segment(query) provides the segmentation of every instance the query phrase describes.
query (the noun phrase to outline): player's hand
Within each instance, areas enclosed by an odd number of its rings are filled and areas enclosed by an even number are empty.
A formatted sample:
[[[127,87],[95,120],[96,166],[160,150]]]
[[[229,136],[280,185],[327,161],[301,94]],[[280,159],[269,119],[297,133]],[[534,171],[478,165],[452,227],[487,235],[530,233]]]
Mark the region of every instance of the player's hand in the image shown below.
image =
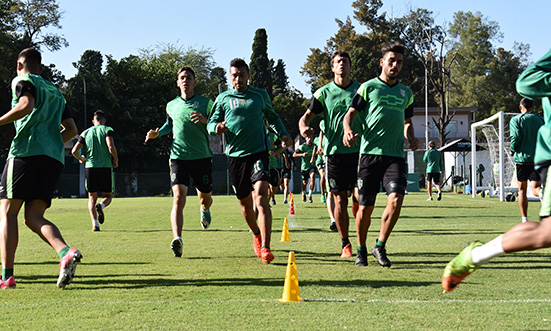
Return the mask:
[[[86,163],[86,160],[84,156],[83,155],[81,159],[79,159],[79,163],[84,164]]]
[[[216,126],[215,131],[217,134],[221,134],[226,132],[229,131],[229,130],[226,125],[226,121],[225,121],[218,123]]]
[[[303,155],[303,157],[307,157],[311,155],[307,152],[304,152]]]
[[[207,123],[207,118],[202,114],[198,112],[191,112],[191,114],[190,119],[194,122],[192,123],[197,123],[201,122],[201,123],[206,125]]]
[[[414,138],[408,139],[410,147],[411,150],[414,151],[419,147],[419,140],[417,138],[413,137]]]
[[[359,137],[358,136],[358,134],[353,132],[352,130],[347,130],[349,131],[345,131],[343,137],[343,144],[347,147],[351,147],[355,145],[355,138]]]
[[[305,138],[307,137],[311,137],[313,135],[314,131],[311,127],[307,126],[303,127],[305,128],[301,128],[301,133],[300,131],[301,136]]]
[[[118,166],[118,160],[114,160],[113,163],[113,168],[117,168]]]
[[[283,136],[282,139],[282,144],[284,148],[287,148],[293,145],[293,139],[289,136]]]
[[[148,140],[157,138],[159,135],[159,128],[158,128],[154,130],[149,130],[146,135],[145,142],[143,143],[147,143],[148,141]]]

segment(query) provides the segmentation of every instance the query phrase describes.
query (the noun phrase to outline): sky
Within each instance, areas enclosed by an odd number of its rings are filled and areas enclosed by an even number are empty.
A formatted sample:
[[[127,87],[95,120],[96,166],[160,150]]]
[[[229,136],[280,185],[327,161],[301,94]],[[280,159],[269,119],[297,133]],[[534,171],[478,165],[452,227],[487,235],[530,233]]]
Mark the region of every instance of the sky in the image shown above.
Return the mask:
[[[268,56],[274,60],[283,59],[290,85],[302,91],[307,98],[311,96],[310,88],[300,72],[312,48],[324,48],[328,39],[338,31],[335,19],[346,20],[347,16],[353,19],[352,0],[281,0],[277,1],[249,0],[233,1],[205,0],[201,1],[179,0],[152,1],[134,0],[97,0],[91,1],[57,0],[63,15],[61,21],[62,29],[49,29],[48,32],[63,35],[70,46],[55,52],[43,50],[43,60],[45,64],[53,63],[69,79],[77,73],[71,63],[79,60],[85,50],[95,50],[119,60],[130,55],[138,55],[141,49],[153,48],[162,44],[174,44],[197,49],[211,49],[217,65],[229,70],[229,61],[239,56],[249,62],[255,33],[258,28],[265,28],[268,35]],[[480,12],[490,20],[498,22],[503,36],[503,41],[493,46],[511,50],[515,41],[529,44],[534,62],[550,48],[550,37],[547,23],[550,4],[547,0],[526,0],[521,2],[509,0],[464,0],[460,1],[420,0],[414,2],[399,0],[383,0],[384,5],[381,10],[386,12],[388,17],[401,17],[411,8],[424,8],[433,11],[436,23],[442,25],[453,21],[453,14],[458,11]],[[354,21],[357,33],[365,32],[365,28]]]

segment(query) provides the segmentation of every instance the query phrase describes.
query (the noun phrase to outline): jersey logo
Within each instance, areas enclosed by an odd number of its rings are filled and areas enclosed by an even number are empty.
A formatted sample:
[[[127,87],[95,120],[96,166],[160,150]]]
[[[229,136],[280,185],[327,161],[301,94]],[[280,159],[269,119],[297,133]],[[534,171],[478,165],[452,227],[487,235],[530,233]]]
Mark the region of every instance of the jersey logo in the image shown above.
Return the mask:
[[[404,89],[400,89],[400,92],[403,98],[404,97],[406,96],[406,91]]]
[[[404,102],[404,100],[394,95],[385,95],[380,98],[381,101],[387,105],[393,107],[402,105]],[[405,94],[405,91],[402,92]]]
[[[240,99],[234,98],[229,100],[230,109],[233,109],[241,107],[246,105],[247,101],[246,99]]]
[[[199,107],[199,101],[195,101],[193,105],[194,110],[195,109],[198,109]]]

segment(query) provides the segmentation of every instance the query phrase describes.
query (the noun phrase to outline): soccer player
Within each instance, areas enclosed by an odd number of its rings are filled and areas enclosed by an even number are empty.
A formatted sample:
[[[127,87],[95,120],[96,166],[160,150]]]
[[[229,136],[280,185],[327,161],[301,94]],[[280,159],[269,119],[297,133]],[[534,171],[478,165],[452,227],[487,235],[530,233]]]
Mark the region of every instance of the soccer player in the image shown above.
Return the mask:
[[[543,185],[542,196],[542,205],[540,211],[540,222],[529,222],[519,223],[507,232],[485,244],[478,241],[470,242],[465,249],[446,266],[442,279],[443,290],[452,291],[466,277],[493,258],[503,254],[551,247],[551,178],[548,171],[551,164],[551,49],[544,56],[529,67],[521,74],[516,83],[517,92],[525,98],[536,99],[541,99],[544,112],[545,125],[541,126],[538,132],[534,162],[535,166],[541,177]]]
[[[313,152],[316,157],[315,160],[315,165],[320,177],[320,183],[321,203],[326,204],[327,197],[326,196],[325,173],[324,168],[325,170],[325,158],[322,147],[323,133],[321,130],[319,136],[314,139],[314,143],[315,147]],[[321,127],[323,122],[324,121],[320,122]]]
[[[182,66],[177,73],[177,83],[181,94],[166,105],[167,119],[163,126],[147,132],[145,142],[167,134],[173,131],[173,138],[170,156],[170,177],[173,196],[173,203],[170,216],[173,238],[171,245],[174,257],[181,257],[183,252],[182,230],[183,226],[183,212],[186,202],[186,198],[190,184],[190,176],[195,185],[200,205],[200,223],[203,229],[207,229],[211,223],[210,207],[213,201],[211,195],[213,186],[212,179],[212,152],[209,145],[208,133],[206,129],[207,119],[213,106],[213,102],[204,96],[196,95],[194,90],[197,83],[194,70],[188,66]]]
[[[284,194],[284,198],[283,202],[285,205],[288,201],[288,197],[291,190],[290,186],[290,182],[292,178],[292,173],[295,169],[295,163],[292,154],[288,148],[285,148],[281,154],[282,158],[282,172],[283,182],[282,182]]]
[[[442,157],[441,152],[435,149],[435,145],[434,141],[429,141],[428,148],[423,157],[423,162],[427,163],[427,169],[426,167],[427,177],[427,188],[429,197],[427,201],[433,201],[432,193],[432,189],[433,183],[437,190],[438,194],[437,196],[437,200],[440,201],[442,196],[440,184],[441,171],[442,165]]]
[[[312,136],[313,130],[309,125],[311,119],[318,114],[323,116],[325,123],[324,135],[326,139],[323,143],[324,153],[326,157],[326,169],[325,174],[327,178],[328,190],[334,200],[334,215],[342,243],[341,258],[347,258],[352,257],[352,250],[349,235],[348,196],[354,189],[357,175],[359,146],[345,146],[342,141],[343,133],[343,119],[354,96],[360,85],[358,82],[352,81],[350,77],[351,67],[351,60],[348,53],[341,51],[335,51],[332,57],[331,66],[333,74],[333,81],[319,88],[314,94],[309,104],[308,108],[299,121],[300,134],[304,137]]]
[[[269,172],[270,178],[269,182],[270,188],[270,196],[272,203],[272,205],[276,205],[275,196],[280,185],[281,179],[281,170],[282,166],[281,159],[282,161],[281,152],[283,151],[283,147],[281,145],[281,141],[276,134],[271,131],[271,129],[268,129],[267,138],[269,157]]]
[[[303,202],[306,202],[306,188],[309,182],[308,202],[313,203],[312,197],[312,193],[314,189],[316,171],[315,160],[314,150],[315,146],[313,142],[312,136],[307,136],[304,143],[295,150],[293,157],[301,157],[301,168],[302,184],[301,189],[302,198]]]
[[[213,108],[213,112],[208,122],[207,129],[210,134],[226,134],[226,153],[228,157],[228,168],[233,187],[241,208],[241,212],[253,235],[253,247],[256,255],[261,258],[264,264],[270,263],[274,258],[270,248],[271,237],[272,217],[269,201],[268,147],[266,143],[266,130],[264,124],[265,118],[271,127],[284,143],[284,147],[291,146],[293,141],[284,127],[280,118],[273,109],[271,101],[266,91],[248,85],[250,74],[249,67],[244,60],[235,58],[230,64],[230,77],[234,88],[217,96]]]
[[[386,254],[385,245],[399,217],[407,183],[407,172],[403,149],[404,137],[409,141],[410,149],[415,150],[418,146],[418,141],[415,137],[411,118],[413,114],[413,92],[397,79],[403,65],[404,47],[398,44],[387,44],[382,49],[382,56],[380,63],[382,70],[380,75],[362,84],[354,98],[343,122],[344,130],[343,143],[347,146],[354,145],[358,135],[351,126],[358,114],[364,125],[364,129],[361,135],[361,157],[358,175],[359,207],[356,217],[356,224],[358,239],[356,266],[367,266],[367,256],[366,239],[377,194],[380,190],[381,183],[387,194],[387,204],[382,216],[381,229],[375,246],[371,252],[377,259],[379,264],[384,267],[390,267],[391,263]]]
[[[524,97],[520,102],[519,108],[522,113],[510,119],[510,135],[511,141],[510,152],[516,164],[517,181],[519,190],[518,195],[518,200],[522,218],[522,222],[528,222],[528,213],[527,182],[529,178],[531,182],[532,193],[538,198],[541,185],[540,176],[534,168],[534,157],[538,130],[544,123],[543,119],[538,115],[533,112],[533,101]]]
[[[92,222],[93,231],[100,231],[100,224],[104,224],[104,210],[112,201],[112,169],[118,167],[118,156],[114,141],[114,131],[111,127],[105,126],[106,118],[103,111],[99,110],[94,113],[92,122],[93,126],[84,131],[78,138],[78,142],[73,146],[72,153],[81,163],[85,164],[86,170],[86,188],[88,192],[89,198],[88,208]],[[98,192],[102,192],[102,201],[97,205]],[[79,152],[83,147],[85,151],[84,156]]]
[[[15,288],[14,267],[15,254],[18,244],[18,215],[24,203],[25,225],[51,246],[60,256],[60,273],[56,285],[63,288],[72,281],[76,268],[82,257],[81,252],[67,245],[56,225],[44,218],[45,210],[50,207],[53,193],[64,165],[64,144],[78,133],[74,122],[67,108],[66,101],[58,88],[40,76],[43,70],[40,51],[28,47],[19,54],[17,62],[17,76],[12,82],[12,109],[0,117],[0,126],[14,122],[16,134],[12,142],[0,186],[0,246],[2,266],[2,278],[0,282],[0,289]]]

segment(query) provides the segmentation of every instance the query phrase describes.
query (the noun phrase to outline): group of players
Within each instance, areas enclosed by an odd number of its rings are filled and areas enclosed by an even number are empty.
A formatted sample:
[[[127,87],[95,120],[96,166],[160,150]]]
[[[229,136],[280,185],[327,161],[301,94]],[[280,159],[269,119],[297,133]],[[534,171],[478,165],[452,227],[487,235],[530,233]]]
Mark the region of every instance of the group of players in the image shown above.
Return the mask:
[[[349,236],[348,198],[352,193],[359,203],[356,215],[357,245],[356,266],[367,266],[367,252],[366,239],[376,198],[382,185],[387,195],[387,203],[381,218],[381,230],[371,252],[382,267],[391,267],[385,245],[399,217],[407,182],[403,143],[405,136],[412,151],[418,147],[411,120],[413,113],[413,92],[397,80],[403,64],[404,48],[398,44],[387,44],[382,49],[380,75],[362,84],[350,80],[351,60],[346,52],[336,51],[330,60],[334,80],[316,91],[298,125],[302,136],[309,141],[315,132],[309,123],[316,114],[323,116],[321,147],[325,156],[324,174],[327,187],[327,201],[342,241],[341,258],[352,257],[352,247]],[[146,142],[172,132],[173,138],[170,156],[170,177],[174,199],[170,218],[174,238],[170,244],[175,257],[182,256],[183,211],[191,178],[196,187],[201,208],[201,225],[207,229],[211,223],[212,187],[212,157],[207,136],[225,134],[227,161],[231,182],[243,216],[252,233],[254,252],[266,265],[275,258],[270,250],[272,219],[270,204],[270,157],[293,145],[293,141],[273,107],[267,92],[249,85],[250,74],[248,64],[240,58],[230,62],[230,76],[233,88],[220,94],[214,102],[195,93],[196,78],[192,68],[185,66],[178,71],[177,84],[182,94],[166,105],[167,121],[162,127],[146,132]],[[20,53],[17,63],[17,76],[12,82],[13,108],[0,118],[0,125],[14,122],[16,130],[0,186],[0,246],[2,262],[2,276],[0,288],[15,288],[13,266],[18,240],[17,215],[25,203],[25,224],[56,250],[60,257],[60,274],[56,285],[63,287],[70,283],[83,254],[65,243],[58,228],[44,217],[64,162],[64,143],[77,135],[77,129],[59,90],[40,76],[42,69],[40,53],[34,49],[25,49]],[[446,267],[442,282],[445,290],[452,290],[458,283],[490,258],[504,253],[551,246],[551,193],[547,189],[542,196],[541,222],[521,223],[505,234],[484,245],[474,241]],[[517,91],[527,98],[542,98],[547,125],[543,125],[539,130],[535,162],[545,183],[551,158],[550,96],[551,52],[528,69],[517,81]],[[94,115],[94,126],[81,134],[72,154],[89,168],[110,168],[118,166],[118,159],[111,128],[105,126],[105,116],[97,111]],[[90,195],[89,209],[95,231],[104,220],[103,210],[111,201],[109,182],[101,178],[112,177],[106,172],[87,171],[87,184]],[[97,203],[97,191],[103,192],[103,202]],[[268,127],[274,135],[266,134]],[[113,164],[102,163],[109,159]]]

